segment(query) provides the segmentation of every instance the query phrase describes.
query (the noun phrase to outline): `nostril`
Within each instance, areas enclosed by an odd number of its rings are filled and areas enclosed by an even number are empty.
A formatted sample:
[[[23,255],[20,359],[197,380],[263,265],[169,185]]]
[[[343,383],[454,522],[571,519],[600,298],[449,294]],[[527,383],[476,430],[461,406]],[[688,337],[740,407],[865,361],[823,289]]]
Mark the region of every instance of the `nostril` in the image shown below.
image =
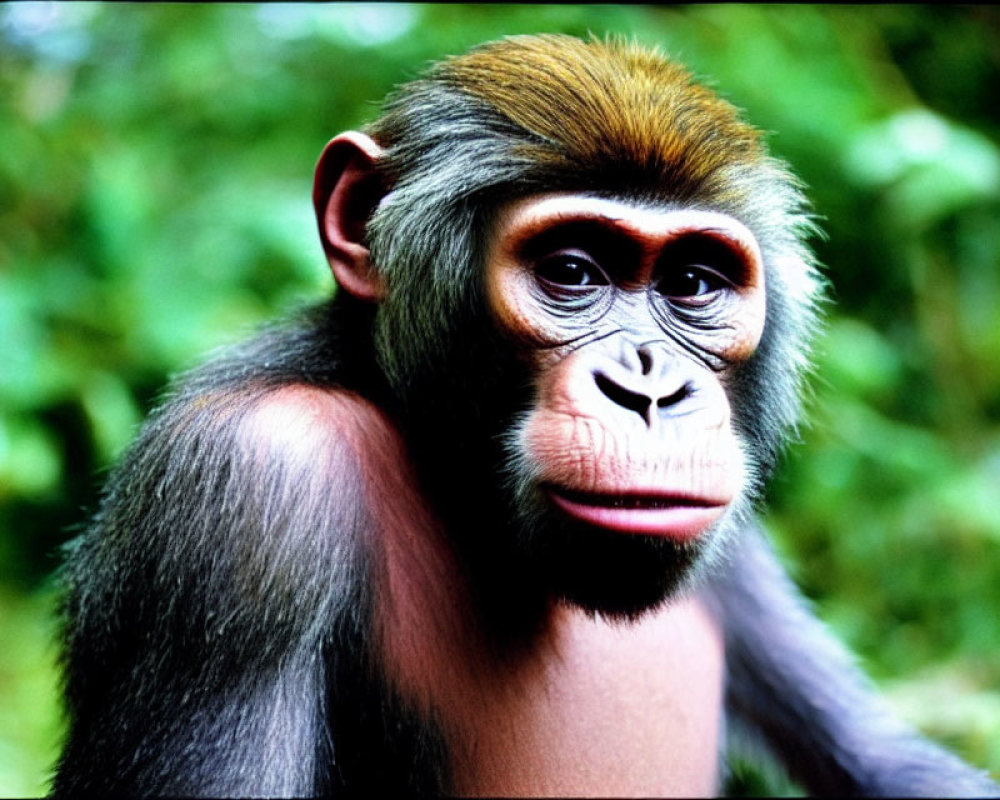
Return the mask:
[[[601,392],[616,404],[624,408],[635,412],[645,418],[652,402],[651,398],[645,394],[628,389],[602,373],[595,373],[595,379],[596,383]]]
[[[657,407],[661,409],[668,408],[681,402],[693,394],[693,388],[690,383],[685,383],[676,391],[670,394],[659,397],[656,402]]]
[[[643,347],[638,349],[637,353],[640,363],[642,375],[648,375],[652,371],[653,365],[653,358],[647,347]]]

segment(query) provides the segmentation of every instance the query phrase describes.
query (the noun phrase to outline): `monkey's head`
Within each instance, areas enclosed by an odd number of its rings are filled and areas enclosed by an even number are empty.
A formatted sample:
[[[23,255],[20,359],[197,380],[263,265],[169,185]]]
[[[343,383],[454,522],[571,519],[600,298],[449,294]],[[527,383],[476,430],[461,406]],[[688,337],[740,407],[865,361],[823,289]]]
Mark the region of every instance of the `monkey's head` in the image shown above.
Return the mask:
[[[783,165],[768,156],[759,135],[734,109],[661,54],[622,42],[539,36],[504,39],[443,62],[390,97],[383,115],[364,133],[344,134],[332,140],[318,166],[315,199],[324,246],[341,290],[376,305],[374,335],[381,370],[392,390],[432,497],[453,517],[460,547],[487,561],[501,553],[556,595],[605,614],[634,616],[682,590],[721,554],[747,514],[795,421],[821,285],[802,237],[812,229],[797,185]]]

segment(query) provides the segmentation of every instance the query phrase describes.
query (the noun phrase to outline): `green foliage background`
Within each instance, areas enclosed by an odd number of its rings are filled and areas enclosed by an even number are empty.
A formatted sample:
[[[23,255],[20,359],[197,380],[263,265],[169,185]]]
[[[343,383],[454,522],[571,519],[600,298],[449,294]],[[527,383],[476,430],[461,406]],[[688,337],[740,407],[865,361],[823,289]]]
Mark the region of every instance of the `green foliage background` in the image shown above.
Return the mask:
[[[815,243],[836,299],[819,353],[811,420],[773,489],[768,523],[802,586],[903,714],[971,760],[1000,774],[1000,223],[1000,12],[990,7],[874,6],[274,5],[59,5],[24,3],[0,8],[0,796],[42,794],[60,737],[53,620],[56,550],[94,507],[102,472],[121,451],[169,375],[290,307],[330,291],[331,284],[314,231],[309,201],[312,165],[328,137],[374,116],[379,98],[430,60],[505,34],[548,31],[626,33],[680,57],[769,132],[773,149],[803,176],[828,237]]]

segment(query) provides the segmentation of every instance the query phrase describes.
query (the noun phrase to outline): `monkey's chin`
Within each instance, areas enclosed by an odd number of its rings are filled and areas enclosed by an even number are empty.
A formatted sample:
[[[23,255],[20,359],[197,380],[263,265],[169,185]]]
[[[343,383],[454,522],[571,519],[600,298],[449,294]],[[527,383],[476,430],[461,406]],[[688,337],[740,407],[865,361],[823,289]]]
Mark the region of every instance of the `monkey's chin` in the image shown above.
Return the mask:
[[[709,529],[725,511],[726,505],[701,499],[680,496],[626,493],[617,495],[574,492],[549,488],[546,493],[551,501],[567,515],[585,524],[621,533],[663,537],[680,542],[691,541]]]
[[[691,588],[700,574],[713,535],[711,531],[685,539],[632,532],[628,534],[605,526],[596,526],[551,507],[545,523],[536,526],[522,542],[524,553],[554,597],[610,619],[631,620],[657,608]]]

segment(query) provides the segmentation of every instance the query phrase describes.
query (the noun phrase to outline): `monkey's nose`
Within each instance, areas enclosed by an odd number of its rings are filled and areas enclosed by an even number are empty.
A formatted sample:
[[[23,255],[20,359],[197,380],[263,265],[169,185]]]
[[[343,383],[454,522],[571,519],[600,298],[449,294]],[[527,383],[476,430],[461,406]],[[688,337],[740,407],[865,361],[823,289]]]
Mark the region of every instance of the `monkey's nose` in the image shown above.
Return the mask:
[[[678,375],[671,376],[670,372],[655,371],[647,367],[648,362],[642,359],[642,370],[596,369],[593,374],[595,382],[601,393],[618,407],[637,413],[650,427],[659,416],[674,412],[679,404],[694,393],[693,383],[686,378]]]

